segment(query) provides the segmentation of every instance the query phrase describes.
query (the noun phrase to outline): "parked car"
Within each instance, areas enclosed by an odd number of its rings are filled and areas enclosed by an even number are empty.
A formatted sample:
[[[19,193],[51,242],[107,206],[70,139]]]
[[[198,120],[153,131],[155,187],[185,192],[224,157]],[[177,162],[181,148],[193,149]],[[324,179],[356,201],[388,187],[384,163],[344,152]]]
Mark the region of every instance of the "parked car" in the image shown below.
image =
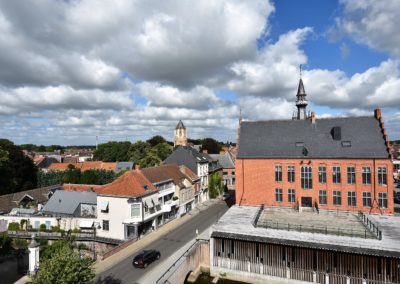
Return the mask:
[[[156,250],[144,250],[134,257],[132,264],[136,267],[139,268],[145,268],[151,263],[156,260],[158,260],[161,256],[160,252]]]

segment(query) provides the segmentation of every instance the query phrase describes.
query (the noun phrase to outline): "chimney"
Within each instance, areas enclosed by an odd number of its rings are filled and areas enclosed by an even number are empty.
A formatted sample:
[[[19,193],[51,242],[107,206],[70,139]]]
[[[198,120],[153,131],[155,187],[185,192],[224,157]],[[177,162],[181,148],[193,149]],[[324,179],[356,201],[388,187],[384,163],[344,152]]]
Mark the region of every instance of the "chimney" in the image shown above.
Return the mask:
[[[135,170],[140,170],[140,165],[139,164],[135,164]]]
[[[377,120],[380,120],[382,115],[381,114],[381,110],[382,109],[378,108],[374,110],[374,115]]]
[[[312,124],[315,124],[316,122],[316,116],[315,112],[311,112],[311,116],[310,117]]]
[[[207,149],[203,149],[202,152],[202,153],[207,154],[208,154],[208,150]]]

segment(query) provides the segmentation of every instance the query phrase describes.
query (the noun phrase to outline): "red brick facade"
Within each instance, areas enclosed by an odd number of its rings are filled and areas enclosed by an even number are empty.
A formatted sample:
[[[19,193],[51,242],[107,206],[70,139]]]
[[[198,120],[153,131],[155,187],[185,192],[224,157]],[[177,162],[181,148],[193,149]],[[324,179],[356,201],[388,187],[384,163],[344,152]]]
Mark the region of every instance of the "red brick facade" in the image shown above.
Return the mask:
[[[393,191],[393,167],[390,159],[296,159],[238,159],[236,161],[236,204],[245,205],[260,205],[290,207],[295,207],[301,205],[302,197],[311,197],[313,208],[317,205],[319,209],[354,211],[361,211],[375,213],[393,214],[394,210]],[[312,189],[303,189],[301,183],[301,166],[311,166],[312,170]],[[369,167],[371,170],[371,184],[363,185],[362,174],[362,167]],[[382,185],[378,184],[378,167],[386,168],[386,185]],[[333,166],[340,166],[341,179],[340,183],[333,183]],[[355,167],[355,180],[354,184],[348,184],[347,167]],[[326,167],[326,183],[320,183],[318,169],[321,165]],[[348,191],[356,192],[356,206],[348,206]],[[371,207],[363,207],[363,192],[369,192],[371,196]],[[334,205],[333,200],[333,191],[341,191],[341,205]],[[379,196],[386,196],[378,193],[386,193],[387,201],[387,208],[381,208],[378,206],[379,202]],[[295,170],[295,177],[294,182],[288,182],[288,166],[294,166]],[[275,166],[282,166],[282,181],[275,181]],[[319,203],[319,190],[326,190],[326,205]],[[295,202],[288,202],[288,189],[295,189]],[[282,189],[282,202],[276,202],[276,188]]]

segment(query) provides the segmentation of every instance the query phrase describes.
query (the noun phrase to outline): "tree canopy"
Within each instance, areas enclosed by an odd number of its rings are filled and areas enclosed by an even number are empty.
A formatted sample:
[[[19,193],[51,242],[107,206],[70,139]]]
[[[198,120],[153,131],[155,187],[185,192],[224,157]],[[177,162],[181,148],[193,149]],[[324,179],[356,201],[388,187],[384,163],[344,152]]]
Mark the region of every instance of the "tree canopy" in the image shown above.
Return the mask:
[[[94,160],[97,160],[107,162],[128,161],[129,159],[128,152],[132,144],[128,141],[120,142],[115,141],[111,141],[106,143],[98,145],[98,149],[94,152]]]
[[[73,283],[94,283],[95,277],[93,262],[90,258],[85,257],[81,257],[79,252],[73,249],[72,245],[67,242],[59,242],[50,249],[46,258],[46,253],[41,260],[37,274],[32,277],[32,284],[49,284],[58,283],[62,284]]]
[[[37,181],[36,172],[37,174],[37,169],[33,162],[29,157],[25,156],[20,147],[16,145],[12,142],[6,139],[0,139],[0,194],[6,194],[31,189],[36,187]]]
[[[144,158],[145,158],[151,148],[151,145],[148,143],[140,140],[133,144],[132,144],[129,150],[129,160],[135,162],[136,164],[140,164],[139,161]]]
[[[155,135],[157,136],[154,136],[146,141],[146,142],[150,144],[151,147],[153,147],[159,144],[163,143],[167,143],[168,142],[164,139],[165,138],[159,135]]]

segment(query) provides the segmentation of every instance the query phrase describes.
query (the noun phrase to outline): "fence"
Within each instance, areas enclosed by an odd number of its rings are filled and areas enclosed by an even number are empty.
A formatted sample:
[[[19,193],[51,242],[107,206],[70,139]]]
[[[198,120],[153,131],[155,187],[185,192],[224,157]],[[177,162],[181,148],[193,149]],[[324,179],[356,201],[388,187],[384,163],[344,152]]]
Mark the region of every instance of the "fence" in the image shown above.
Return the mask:
[[[369,218],[367,218],[369,217],[362,212],[360,210],[358,213],[359,220],[360,219],[364,225],[377,239],[381,240],[382,238],[382,232],[379,226]]]
[[[350,229],[350,230],[337,227],[317,226],[313,225],[309,226],[298,224],[282,222],[275,221],[269,220],[259,221],[256,225],[257,227],[268,228],[279,230],[295,231],[302,232],[316,233],[321,234],[343,236],[355,237],[366,238],[364,239],[371,238],[375,238],[375,234],[371,234],[370,230],[366,228],[366,229],[362,230]]]

